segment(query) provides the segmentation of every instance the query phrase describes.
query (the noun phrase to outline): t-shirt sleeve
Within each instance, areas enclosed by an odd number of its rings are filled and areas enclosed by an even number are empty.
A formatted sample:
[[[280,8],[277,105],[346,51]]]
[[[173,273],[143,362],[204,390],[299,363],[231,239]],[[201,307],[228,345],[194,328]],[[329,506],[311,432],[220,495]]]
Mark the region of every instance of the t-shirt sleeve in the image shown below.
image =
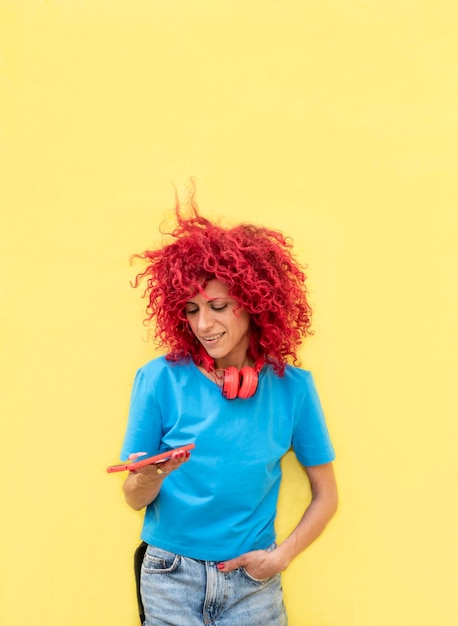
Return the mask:
[[[127,427],[123,444],[121,451],[121,460],[127,460],[130,454],[138,452],[145,452],[150,455],[159,450],[162,434],[162,423],[161,412],[157,403],[153,378],[141,368],[137,373],[134,380],[131,396],[129,413]]]
[[[321,465],[333,461],[335,457],[335,452],[329,434],[321,404],[314,382],[311,372],[305,372],[306,376],[303,402],[297,416],[292,441],[292,446],[300,463],[305,466],[312,466]]]

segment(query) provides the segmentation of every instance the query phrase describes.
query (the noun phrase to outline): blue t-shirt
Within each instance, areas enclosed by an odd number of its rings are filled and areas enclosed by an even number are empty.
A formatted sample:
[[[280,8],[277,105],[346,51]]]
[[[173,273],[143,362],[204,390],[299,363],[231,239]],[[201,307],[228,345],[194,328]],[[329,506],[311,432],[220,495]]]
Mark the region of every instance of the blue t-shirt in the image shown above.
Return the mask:
[[[120,456],[124,461],[129,454],[142,451],[151,454],[159,449],[195,443],[190,460],[163,480],[159,495],[146,509],[142,535],[144,541],[169,551],[200,560],[220,561],[236,557],[248,551],[267,548],[275,539],[274,521],[281,476],[280,460],[292,446],[301,465],[312,466],[328,463],[334,459],[334,452],[311,373],[288,365],[283,377],[278,377],[270,367],[264,367],[259,376],[258,388],[253,398],[228,400],[222,396],[220,388],[202,373],[193,362],[171,363],[162,356],[149,362],[138,371],[133,386],[127,431]]]

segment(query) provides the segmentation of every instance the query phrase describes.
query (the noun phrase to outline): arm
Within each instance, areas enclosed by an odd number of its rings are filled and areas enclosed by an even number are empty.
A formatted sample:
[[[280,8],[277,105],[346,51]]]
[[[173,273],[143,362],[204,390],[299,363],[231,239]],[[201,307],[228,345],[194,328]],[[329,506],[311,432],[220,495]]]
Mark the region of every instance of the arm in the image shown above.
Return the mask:
[[[285,569],[293,559],[311,544],[323,531],[336,512],[338,503],[337,487],[332,463],[323,465],[305,468],[310,481],[312,493],[312,501],[304,513],[298,525],[290,535],[278,548],[281,556],[280,562],[282,566],[281,571]]]
[[[135,510],[140,510],[154,501],[159,493],[162,483],[167,476],[173,471],[177,470],[181,465],[189,460],[191,454],[182,450],[174,452],[169,460],[161,464],[160,467],[163,473],[158,473],[158,465],[151,465],[145,466],[135,471],[130,471],[123,485],[124,494],[127,504]]]
[[[312,499],[295,529],[274,551],[270,552],[259,550],[247,553],[218,565],[219,570],[227,572],[240,567],[245,567],[253,577],[260,579],[266,579],[286,569],[293,559],[304,550],[321,534],[336,511],[338,502],[337,488],[332,463],[305,468],[310,482],[312,493]]]

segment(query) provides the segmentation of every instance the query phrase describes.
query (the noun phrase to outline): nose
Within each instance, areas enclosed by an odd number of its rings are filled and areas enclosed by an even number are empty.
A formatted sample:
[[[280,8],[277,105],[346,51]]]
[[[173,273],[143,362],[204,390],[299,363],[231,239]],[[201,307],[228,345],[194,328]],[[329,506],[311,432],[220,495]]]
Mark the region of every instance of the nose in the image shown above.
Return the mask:
[[[203,333],[208,331],[213,327],[214,322],[211,310],[210,310],[205,307],[203,307],[199,310],[198,315],[197,326],[199,333]]]

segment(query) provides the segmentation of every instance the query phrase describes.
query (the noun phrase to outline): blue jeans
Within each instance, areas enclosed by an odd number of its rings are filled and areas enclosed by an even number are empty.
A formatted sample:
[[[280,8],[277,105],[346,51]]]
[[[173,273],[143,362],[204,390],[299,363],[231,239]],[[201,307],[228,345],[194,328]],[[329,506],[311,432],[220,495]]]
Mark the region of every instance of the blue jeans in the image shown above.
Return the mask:
[[[145,614],[145,626],[287,626],[287,619],[283,599],[280,574],[266,580],[258,580],[249,575],[243,568],[227,573],[221,572],[217,569],[216,562],[196,560],[178,555],[149,545],[144,558],[141,575],[141,591]]]

